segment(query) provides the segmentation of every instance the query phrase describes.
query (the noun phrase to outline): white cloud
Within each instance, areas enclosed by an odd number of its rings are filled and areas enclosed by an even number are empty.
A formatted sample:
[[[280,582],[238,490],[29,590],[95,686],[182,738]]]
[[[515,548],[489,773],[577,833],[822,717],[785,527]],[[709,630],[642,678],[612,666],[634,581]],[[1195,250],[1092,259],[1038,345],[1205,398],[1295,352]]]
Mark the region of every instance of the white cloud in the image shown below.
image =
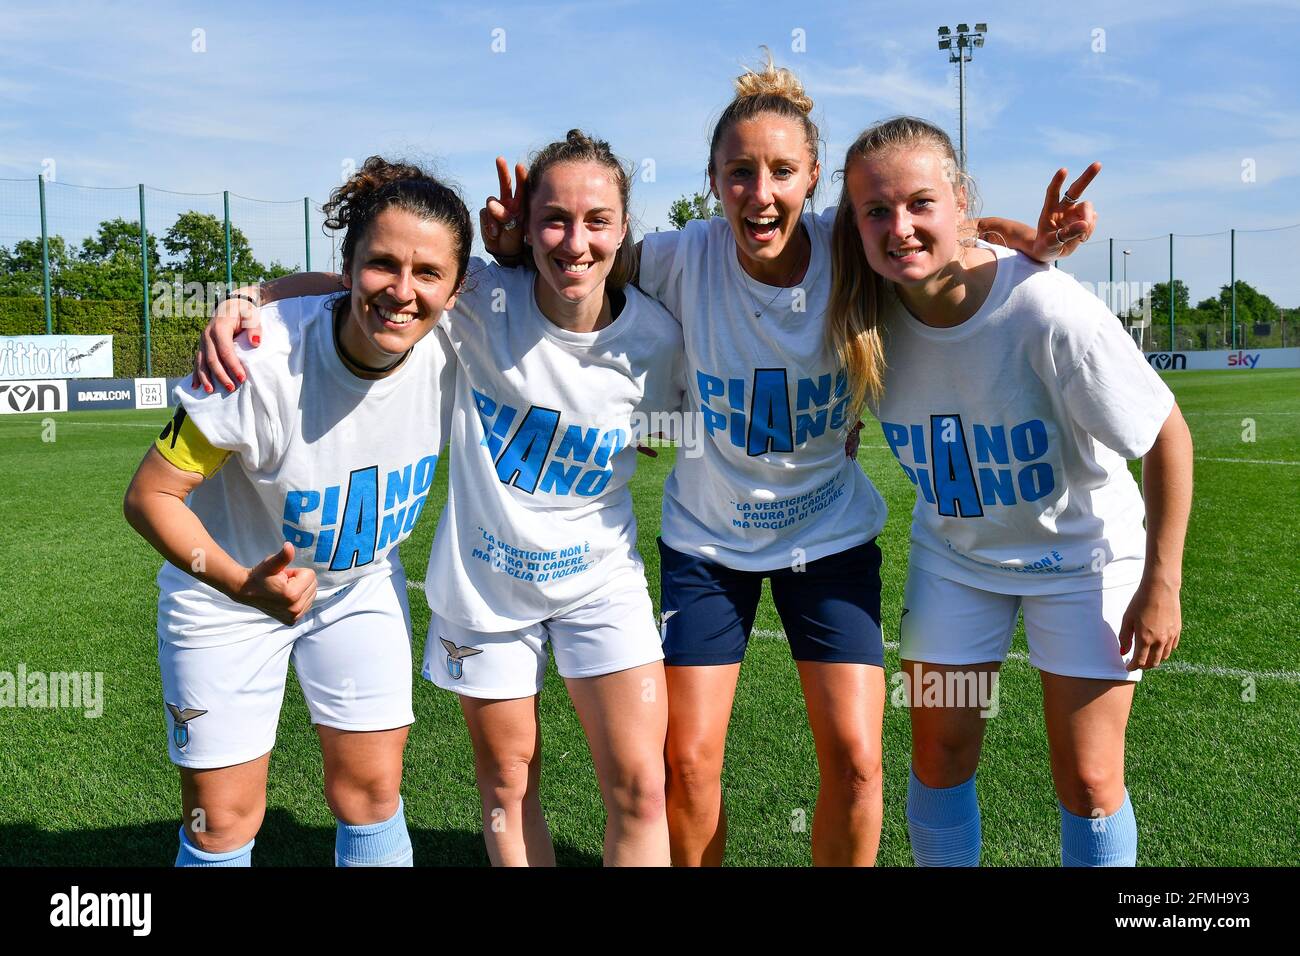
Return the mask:
[[[1051,126],[1038,126],[1038,131],[1042,148],[1048,153],[1064,162],[1077,158],[1090,157],[1089,161],[1103,156],[1115,147],[1116,141],[1113,137],[1105,133],[1085,130],[1067,129]]]

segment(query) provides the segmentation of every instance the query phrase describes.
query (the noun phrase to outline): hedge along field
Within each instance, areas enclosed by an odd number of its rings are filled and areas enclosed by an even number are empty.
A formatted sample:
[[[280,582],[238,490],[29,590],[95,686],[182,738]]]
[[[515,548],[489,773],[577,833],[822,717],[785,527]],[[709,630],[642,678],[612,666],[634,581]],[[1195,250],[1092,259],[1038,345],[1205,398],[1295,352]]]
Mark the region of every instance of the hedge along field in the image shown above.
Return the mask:
[[[53,333],[59,335],[113,335],[113,377],[132,378],[146,375],[141,309],[139,300],[83,300],[55,297],[52,301]],[[160,302],[151,323],[152,375],[159,377],[185,376],[192,369],[194,345],[207,320],[207,308],[202,316],[168,315],[170,302]],[[45,335],[45,323],[43,299],[0,297],[0,336]]]

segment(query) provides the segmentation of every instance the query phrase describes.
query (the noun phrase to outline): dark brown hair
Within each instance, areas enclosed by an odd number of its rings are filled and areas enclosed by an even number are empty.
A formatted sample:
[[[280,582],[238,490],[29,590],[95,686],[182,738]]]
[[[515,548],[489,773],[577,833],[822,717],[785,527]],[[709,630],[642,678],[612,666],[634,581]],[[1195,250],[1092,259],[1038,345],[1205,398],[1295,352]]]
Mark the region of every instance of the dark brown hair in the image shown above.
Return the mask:
[[[379,156],[370,156],[347,181],[333,191],[329,200],[323,207],[326,217],[324,226],[332,230],[345,230],[342,247],[343,271],[349,271],[357,245],[377,216],[387,208],[397,208],[411,213],[422,219],[441,223],[447,227],[456,243],[457,261],[456,288],[465,277],[474,235],[468,209],[456,191],[422,168],[411,163],[391,162]]]
[[[529,196],[535,196],[539,185],[547,172],[555,166],[573,163],[594,163],[607,169],[618,190],[624,218],[628,223],[628,232],[619,248],[613,265],[606,281],[608,287],[618,289],[632,282],[637,273],[638,263],[635,243],[632,239],[629,211],[631,176],[628,170],[613,153],[607,141],[592,138],[580,129],[571,129],[564,140],[550,143],[533,156],[528,172]],[[523,258],[528,268],[534,265],[530,254]]]

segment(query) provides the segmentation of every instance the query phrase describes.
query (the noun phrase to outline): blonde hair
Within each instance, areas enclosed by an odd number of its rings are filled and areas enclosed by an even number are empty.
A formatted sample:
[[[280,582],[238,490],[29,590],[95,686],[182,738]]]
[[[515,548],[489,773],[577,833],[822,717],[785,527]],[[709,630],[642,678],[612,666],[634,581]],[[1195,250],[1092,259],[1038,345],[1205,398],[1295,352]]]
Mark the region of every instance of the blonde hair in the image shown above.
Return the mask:
[[[832,232],[832,277],[826,331],[827,342],[847,371],[853,410],[859,411],[868,397],[877,404],[882,396],[885,366],[884,351],[880,325],[880,305],[887,292],[887,283],[868,265],[848,191],[844,185],[837,208]],[[943,130],[923,120],[907,115],[876,123],[861,133],[847,151],[841,179],[853,160],[896,149],[923,147],[935,148],[943,157],[945,169],[960,204],[969,213],[974,201],[974,184],[960,167],[951,140]]]
[[[735,95],[715,124],[709,148],[708,173],[715,173],[715,154],[722,136],[735,124],[766,114],[773,114],[791,119],[801,124],[807,140],[811,162],[815,165],[818,159],[820,137],[819,130],[809,117],[814,105],[796,74],[787,68],[775,66],[770,50],[763,46],[767,61],[758,72],[748,67],[734,81]]]

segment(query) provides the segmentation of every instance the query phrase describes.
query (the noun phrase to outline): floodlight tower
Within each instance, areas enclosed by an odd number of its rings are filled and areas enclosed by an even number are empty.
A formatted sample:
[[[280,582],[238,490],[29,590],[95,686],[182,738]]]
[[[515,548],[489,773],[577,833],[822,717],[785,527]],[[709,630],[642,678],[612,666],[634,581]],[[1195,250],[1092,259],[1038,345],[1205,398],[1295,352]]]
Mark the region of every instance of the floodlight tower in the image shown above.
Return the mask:
[[[965,110],[965,64],[971,61],[973,48],[983,46],[988,27],[986,23],[976,23],[974,31],[965,23],[958,23],[955,35],[946,25],[938,28],[938,49],[949,51],[949,62],[958,64],[959,86],[959,160],[961,171],[966,171],[967,164]]]

